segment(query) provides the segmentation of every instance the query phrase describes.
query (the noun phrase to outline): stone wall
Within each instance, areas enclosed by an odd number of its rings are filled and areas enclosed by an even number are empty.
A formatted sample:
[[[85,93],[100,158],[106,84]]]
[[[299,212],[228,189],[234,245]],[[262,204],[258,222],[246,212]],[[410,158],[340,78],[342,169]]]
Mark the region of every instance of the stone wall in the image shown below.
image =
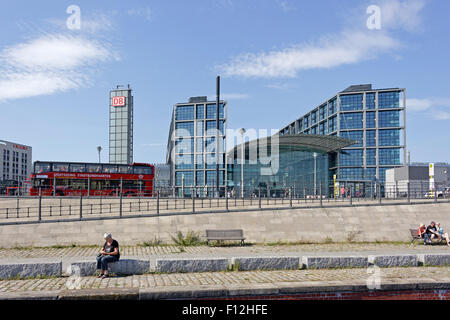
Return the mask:
[[[50,223],[41,223],[0,226],[0,247],[68,245],[74,244],[88,245],[101,243],[104,232],[109,231],[123,245],[133,245],[158,238],[165,242],[171,242],[170,236],[179,231],[186,232],[192,230],[204,235],[206,229],[243,229],[246,242],[304,241],[325,241],[328,237],[334,241],[410,241],[409,228],[416,228],[421,223],[428,224],[432,220],[440,222],[447,233],[450,229],[450,203],[431,204],[361,206],[334,208],[293,209],[205,214],[193,214],[140,218],[128,218],[104,220]]]

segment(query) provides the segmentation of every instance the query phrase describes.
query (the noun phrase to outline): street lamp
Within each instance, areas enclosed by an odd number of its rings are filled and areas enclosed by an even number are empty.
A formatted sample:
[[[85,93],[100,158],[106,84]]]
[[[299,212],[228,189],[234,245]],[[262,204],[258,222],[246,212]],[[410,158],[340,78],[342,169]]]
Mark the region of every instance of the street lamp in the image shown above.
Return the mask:
[[[99,159],[99,163],[101,163],[101,156],[100,155],[102,148],[103,147],[99,146],[97,147]]]
[[[243,127],[239,131],[241,135],[242,139],[241,150],[241,197],[244,198],[244,171],[245,153],[245,144],[244,135],[246,131]]]
[[[315,152],[313,153],[314,159],[314,198],[316,197],[317,193],[317,153]]]

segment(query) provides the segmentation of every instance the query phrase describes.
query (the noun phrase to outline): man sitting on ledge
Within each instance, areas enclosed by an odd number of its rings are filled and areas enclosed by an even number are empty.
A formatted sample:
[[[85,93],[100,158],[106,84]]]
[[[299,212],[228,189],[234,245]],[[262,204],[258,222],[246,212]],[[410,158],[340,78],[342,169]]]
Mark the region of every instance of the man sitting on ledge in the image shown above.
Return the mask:
[[[113,239],[111,233],[105,233],[104,238],[105,242],[101,251],[97,257],[97,269],[99,272],[98,278],[104,279],[104,278],[108,277],[108,263],[118,261],[120,257],[119,249],[119,245],[117,241]]]

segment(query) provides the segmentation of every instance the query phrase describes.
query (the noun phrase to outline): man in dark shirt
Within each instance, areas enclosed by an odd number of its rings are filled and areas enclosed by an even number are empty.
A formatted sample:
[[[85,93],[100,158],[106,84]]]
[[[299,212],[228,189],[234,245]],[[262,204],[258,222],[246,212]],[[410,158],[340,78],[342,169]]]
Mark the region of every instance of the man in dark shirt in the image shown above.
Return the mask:
[[[439,235],[437,231],[435,222],[433,220],[428,227],[427,226],[426,233],[428,237],[428,243],[431,243],[433,238],[439,237]]]
[[[100,253],[97,257],[97,270],[99,270],[99,274],[98,277],[102,279],[108,277],[108,263],[118,261],[120,257],[119,246],[118,242],[111,237],[113,236],[109,233],[105,233],[104,238],[105,242],[102,249]]]

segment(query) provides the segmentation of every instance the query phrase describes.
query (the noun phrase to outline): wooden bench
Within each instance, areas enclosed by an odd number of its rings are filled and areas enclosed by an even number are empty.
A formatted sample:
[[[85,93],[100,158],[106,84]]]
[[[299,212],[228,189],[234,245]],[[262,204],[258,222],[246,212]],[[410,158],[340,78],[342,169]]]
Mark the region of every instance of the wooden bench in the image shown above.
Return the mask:
[[[209,241],[214,240],[220,241],[225,240],[237,240],[241,241],[241,245],[243,245],[245,239],[243,235],[243,230],[241,229],[236,229],[234,230],[206,230],[206,234],[207,242],[209,245]]]
[[[424,241],[424,238],[420,237],[419,236],[417,233],[417,229],[408,229],[410,230],[410,234],[412,239],[411,243],[412,243],[417,240]],[[447,241],[443,238],[440,239],[442,240],[438,240],[435,238],[431,240],[433,241],[431,242],[438,243],[439,243],[443,241],[445,242]]]

